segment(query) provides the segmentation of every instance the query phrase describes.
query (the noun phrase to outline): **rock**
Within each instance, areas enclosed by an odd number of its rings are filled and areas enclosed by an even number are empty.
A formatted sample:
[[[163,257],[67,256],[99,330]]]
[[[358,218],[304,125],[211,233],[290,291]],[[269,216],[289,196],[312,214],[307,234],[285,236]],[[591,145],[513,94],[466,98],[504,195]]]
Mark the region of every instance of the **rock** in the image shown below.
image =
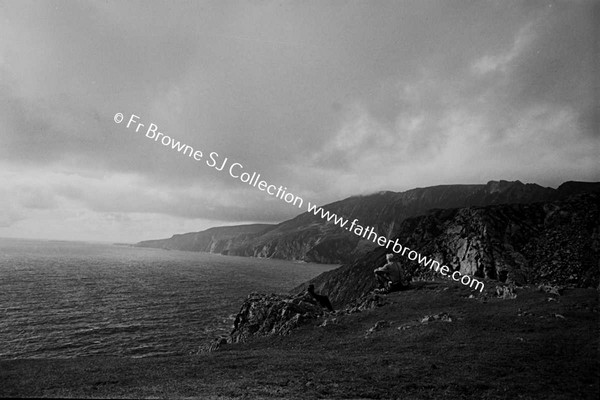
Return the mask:
[[[421,320],[417,320],[411,322],[405,323],[396,328],[398,329],[397,330],[401,331],[417,327],[421,325]]]
[[[256,336],[285,335],[289,334],[292,330],[306,322],[315,319],[324,315],[324,311],[311,296],[268,295],[253,293],[247,297],[235,319],[234,328],[230,336],[230,341],[234,343],[244,342]]]
[[[198,351],[199,354],[204,353],[212,352],[217,350],[228,343],[228,337],[220,336],[205,344],[201,345]]]
[[[338,319],[335,317],[331,318],[329,318],[325,319],[321,325],[318,326],[320,327],[324,327],[329,325],[336,324],[338,323]]]
[[[514,299],[518,296],[517,295],[514,291],[514,285],[510,284],[512,285],[500,286],[496,286],[496,293],[497,297],[504,299]]]
[[[391,302],[383,295],[374,293],[370,293],[360,298],[350,305],[347,312],[352,313],[359,312],[383,306]]]
[[[564,289],[564,287],[557,285],[545,285],[543,284],[538,286],[538,291],[556,295],[560,297]]]
[[[525,272],[519,269],[514,269],[510,271],[509,271],[507,275],[507,278],[506,283],[511,284],[522,287],[523,286],[527,283],[527,280]]]
[[[209,349],[210,352],[215,351],[222,347],[223,345],[227,344],[227,338],[225,338],[221,337],[214,340]]]
[[[452,318],[448,313],[444,312],[442,313],[431,315],[427,315],[422,318],[420,322],[423,323],[427,323],[436,321],[451,322],[454,320]]]
[[[520,287],[526,284],[541,285],[557,285],[600,288],[600,269],[597,264],[600,257],[600,195],[595,192],[570,197],[527,204],[499,204],[488,206],[435,210],[413,218],[406,219],[394,227],[394,234],[389,234],[390,239],[397,239],[405,247],[418,250],[422,255],[446,265],[450,270],[470,275],[488,286],[493,280],[499,285],[512,285]],[[378,248],[346,265],[324,273],[311,281],[339,307],[347,306],[373,290],[376,283],[372,271],[385,263],[386,248]],[[441,279],[441,274],[424,265],[403,258],[403,263],[415,279],[424,280],[434,278]]]
[[[366,334],[365,335],[367,336],[382,329],[390,326],[391,324],[391,322],[384,320],[379,320],[381,321],[377,321],[374,326],[367,330]]]

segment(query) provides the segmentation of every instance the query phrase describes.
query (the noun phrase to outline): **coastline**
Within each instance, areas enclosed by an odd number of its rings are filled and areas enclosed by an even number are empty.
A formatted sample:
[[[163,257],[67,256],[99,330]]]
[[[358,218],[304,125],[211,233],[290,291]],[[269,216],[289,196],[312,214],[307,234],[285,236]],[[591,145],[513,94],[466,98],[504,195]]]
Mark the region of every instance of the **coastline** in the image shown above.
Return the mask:
[[[519,289],[517,298],[509,300],[490,298],[485,302],[468,298],[464,289],[459,286],[441,282],[425,290],[396,293],[388,296],[389,305],[371,310],[339,317],[337,322],[321,327],[322,321],[315,321],[292,332],[289,336],[260,338],[244,344],[229,345],[215,352],[176,357],[123,358],[109,357],[80,357],[72,359],[0,360],[1,397],[208,398],[290,398],[294,399],[329,398],[487,398],[595,398],[598,382],[597,346],[598,292],[593,289],[570,289],[554,301],[548,301],[548,294],[529,288]],[[417,323],[423,314],[446,312],[453,317],[452,322]],[[399,329],[408,324],[417,324],[409,329]],[[368,333],[376,325],[386,326]],[[386,320],[390,325],[377,323]]]

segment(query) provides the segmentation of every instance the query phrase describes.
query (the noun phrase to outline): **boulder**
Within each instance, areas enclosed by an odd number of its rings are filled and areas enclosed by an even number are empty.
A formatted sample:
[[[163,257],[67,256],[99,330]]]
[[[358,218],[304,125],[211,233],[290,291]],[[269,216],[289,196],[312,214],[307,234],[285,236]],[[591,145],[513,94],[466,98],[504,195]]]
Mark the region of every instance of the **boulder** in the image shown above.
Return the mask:
[[[447,313],[446,312],[442,312],[442,313],[431,315],[426,315],[419,321],[422,323],[426,323],[438,321],[447,322],[452,322],[453,320],[451,316]]]
[[[308,321],[316,319],[324,315],[325,311],[311,296],[305,295],[294,296],[271,294],[271,295],[252,293],[247,297],[235,319],[234,328],[227,341],[234,343],[245,342],[254,337],[277,335],[287,335],[295,328]]]
[[[545,285],[543,284],[538,286],[538,291],[544,292],[550,294],[556,295],[557,296],[561,296],[564,289],[564,287],[557,285]]]
[[[518,296],[517,295],[514,291],[514,287],[513,283],[508,285],[496,286],[496,293],[497,297],[504,299],[514,299]]]
[[[383,329],[389,327],[392,323],[388,321],[384,320],[380,320],[375,323],[375,325],[366,331],[365,336],[367,336]]]
[[[383,306],[390,303],[385,296],[378,294],[374,293],[370,293],[362,297],[357,300],[346,309],[346,312],[350,313],[354,313],[363,311]]]

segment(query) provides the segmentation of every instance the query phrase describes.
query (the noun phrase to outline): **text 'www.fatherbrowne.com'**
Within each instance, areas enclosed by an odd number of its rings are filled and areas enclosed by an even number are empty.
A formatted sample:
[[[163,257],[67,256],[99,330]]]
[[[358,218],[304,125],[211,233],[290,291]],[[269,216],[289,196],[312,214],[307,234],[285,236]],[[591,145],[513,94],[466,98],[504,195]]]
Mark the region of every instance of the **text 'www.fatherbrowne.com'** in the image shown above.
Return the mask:
[[[309,202],[304,202],[303,198],[290,192],[287,187],[270,183],[261,178],[261,174],[254,171],[248,172],[240,162],[234,162],[227,157],[222,158],[217,152],[212,151],[205,154],[201,150],[174,138],[160,131],[157,125],[153,123],[146,124],[142,123],[139,116],[131,114],[126,124],[126,129],[132,129],[137,133],[143,134],[147,138],[197,162],[204,162],[207,166],[215,169],[220,172],[227,171],[229,176],[301,209],[306,203],[306,211],[328,222],[336,225],[366,240],[371,240],[375,243],[422,265],[438,272],[444,277],[448,277],[465,285],[484,291],[484,283],[467,275],[463,275],[458,271],[453,271],[450,275],[450,268],[430,258],[423,256],[418,252],[400,244],[397,239],[391,240],[377,234],[372,227],[362,227],[355,218],[348,227],[348,220]],[[115,123],[120,124],[124,121],[124,114],[116,113],[114,117]]]

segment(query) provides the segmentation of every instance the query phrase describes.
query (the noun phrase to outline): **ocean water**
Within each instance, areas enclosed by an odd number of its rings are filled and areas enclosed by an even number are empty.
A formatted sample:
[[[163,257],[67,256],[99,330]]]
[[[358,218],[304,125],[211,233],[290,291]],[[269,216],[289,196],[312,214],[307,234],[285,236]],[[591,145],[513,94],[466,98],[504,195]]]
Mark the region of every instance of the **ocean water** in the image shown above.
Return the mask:
[[[253,291],[271,293],[284,292],[334,266],[298,263],[288,261],[224,256],[202,253],[160,250],[94,243],[0,239],[0,358],[64,358],[93,355],[136,357],[191,354],[197,352],[199,345],[208,339],[230,331],[234,317],[245,297]]]

